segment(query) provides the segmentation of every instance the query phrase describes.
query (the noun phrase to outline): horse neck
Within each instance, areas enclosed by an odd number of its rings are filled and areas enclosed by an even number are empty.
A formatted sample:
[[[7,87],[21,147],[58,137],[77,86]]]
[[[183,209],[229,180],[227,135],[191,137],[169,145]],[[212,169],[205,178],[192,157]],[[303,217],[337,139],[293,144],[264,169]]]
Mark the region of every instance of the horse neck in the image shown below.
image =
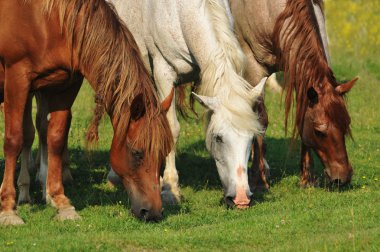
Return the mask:
[[[323,85],[336,82],[328,65],[318,24],[313,8],[313,4],[309,1],[303,0],[293,0],[288,2],[283,12],[279,15],[274,28],[274,38],[273,40],[276,54],[278,67],[285,72],[285,86],[287,89],[285,100],[286,126],[287,128],[287,119],[293,103],[293,89],[296,94],[296,121],[293,131],[293,136],[295,136],[295,131],[296,127],[300,128],[307,105],[307,89],[312,86]]]
[[[73,51],[78,62],[78,67],[95,91],[100,102],[105,105],[106,110],[110,116],[117,134],[123,138],[127,132],[128,124],[130,120],[130,106],[135,96],[142,93],[147,117],[151,118],[160,112],[159,101],[155,91],[153,83],[148,72],[145,67],[137,45],[132,35],[119,19],[114,10],[104,0],[93,0],[84,2],[82,7],[72,35],[74,41],[73,46]],[[66,28],[70,33],[70,27]]]

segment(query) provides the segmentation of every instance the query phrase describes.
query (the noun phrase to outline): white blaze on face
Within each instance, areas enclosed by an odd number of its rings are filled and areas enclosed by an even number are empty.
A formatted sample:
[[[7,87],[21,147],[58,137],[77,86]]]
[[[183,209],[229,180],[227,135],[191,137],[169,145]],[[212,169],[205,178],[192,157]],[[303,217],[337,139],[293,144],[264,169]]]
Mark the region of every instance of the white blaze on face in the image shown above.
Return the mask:
[[[215,160],[219,175],[225,191],[225,197],[230,197],[237,206],[248,206],[250,201],[250,197],[252,194],[249,188],[247,169],[253,136],[236,133],[225,120],[221,121],[223,114],[214,113],[211,118],[206,138],[206,144],[208,150]]]
[[[224,188],[225,197],[231,198],[238,208],[244,208],[248,206],[250,202],[251,193],[248,182],[248,176],[247,169],[250,152],[254,135],[244,132],[240,132],[232,126],[231,117],[228,116],[230,112],[222,105],[218,97],[210,97],[198,95],[193,93],[194,97],[204,106],[209,109],[209,121],[207,126],[206,141],[207,149],[215,160],[219,175]],[[250,91],[250,95],[255,99],[262,94],[264,87],[267,78],[263,78],[256,87]]]

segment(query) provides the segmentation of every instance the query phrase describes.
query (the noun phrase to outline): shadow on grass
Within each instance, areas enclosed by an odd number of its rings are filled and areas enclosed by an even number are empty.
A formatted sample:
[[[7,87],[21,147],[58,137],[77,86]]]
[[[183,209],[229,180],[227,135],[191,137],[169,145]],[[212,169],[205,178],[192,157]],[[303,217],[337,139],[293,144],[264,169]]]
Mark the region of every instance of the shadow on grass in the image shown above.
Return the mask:
[[[106,179],[109,168],[109,155],[108,151],[93,151],[88,153],[83,149],[79,148],[69,149],[71,164],[71,170],[74,180],[72,184],[65,186],[65,193],[70,199],[75,207],[79,210],[89,206],[108,205],[123,205],[130,210],[130,204],[127,194],[122,187],[110,189],[106,184]],[[205,148],[204,141],[200,140],[181,149],[176,161],[181,186],[191,187],[194,191],[216,189],[221,189],[222,187],[214,160],[208,155],[203,154],[208,152]],[[294,147],[292,151],[289,151],[290,145],[290,140],[283,138],[271,138],[266,138],[267,148],[267,153],[266,157],[271,168],[270,184],[273,186],[280,182],[285,178],[291,176],[299,176],[299,159],[298,148]],[[38,183],[34,183],[35,174],[31,174],[31,195],[34,203],[43,205],[41,187]],[[329,187],[323,182],[319,186],[329,191],[343,191],[355,189],[354,186],[349,186],[338,189]],[[180,211],[187,211],[179,206],[166,207],[166,215],[176,214]],[[324,181],[322,174],[322,166],[316,161],[316,170],[319,180]],[[264,194],[259,193],[254,195],[254,201],[259,202],[265,200]],[[4,160],[0,160],[0,170],[4,170]],[[3,175],[1,171],[0,178],[1,180]],[[298,143],[293,145],[298,146]]]
[[[222,187],[214,160],[210,156],[204,157],[196,153],[207,153],[203,139],[199,141],[185,147],[177,157],[176,163],[179,174],[180,182],[181,186],[188,186],[196,191],[204,189],[221,189]],[[297,142],[291,145],[291,140],[287,138],[275,138],[267,137],[266,140],[267,147],[266,158],[270,166],[270,185],[273,186],[281,182],[285,178],[293,176],[299,177],[300,171],[299,164],[300,160],[299,149],[299,143]],[[344,186],[337,189],[337,187],[330,187],[323,176],[323,167],[318,158],[314,154],[315,172],[319,180],[318,187],[323,188],[329,191],[343,191],[350,190],[354,188],[352,185],[348,186]],[[254,199],[259,200],[263,197],[260,193]]]

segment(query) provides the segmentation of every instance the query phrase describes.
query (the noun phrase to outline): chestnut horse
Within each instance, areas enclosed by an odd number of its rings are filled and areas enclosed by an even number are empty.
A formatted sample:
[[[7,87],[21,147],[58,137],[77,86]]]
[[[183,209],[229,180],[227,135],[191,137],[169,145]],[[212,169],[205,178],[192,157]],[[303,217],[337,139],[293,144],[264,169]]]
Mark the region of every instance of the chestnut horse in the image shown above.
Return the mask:
[[[80,88],[83,78],[86,77],[104,105],[113,125],[114,133],[110,154],[110,161],[116,173],[121,177],[131,199],[133,215],[146,220],[159,220],[162,216],[162,205],[159,187],[159,168],[172,146],[173,140],[165,113],[171,104],[172,94],[160,104],[151,79],[144,65],[138,48],[132,35],[119,19],[108,3],[103,0],[17,0],[17,1],[0,1],[0,55],[2,70],[0,82],[4,101],[5,129],[4,149],[5,161],[5,170],[0,192],[1,202],[0,225],[15,225],[24,223],[15,210],[15,194],[14,179],[16,162],[23,146],[23,117],[29,93],[35,90],[40,90],[41,94],[47,101],[50,115],[47,132],[48,158],[48,168],[46,192],[47,201],[58,209],[57,219],[63,220],[80,218],[64,193],[61,176],[63,149],[67,139],[70,114],[70,109]]]
[[[285,102],[286,119],[285,124],[287,129],[287,119],[293,103],[293,94],[295,90],[295,122],[293,132],[293,139],[297,132],[301,137],[301,180],[300,185],[304,187],[314,183],[316,178],[311,171],[313,164],[311,149],[315,151],[325,167],[325,173],[330,181],[341,184],[350,183],[353,171],[348,159],[345,142],[345,136],[350,133],[350,118],[344,100],[343,95],[351,89],[357,78],[344,84],[338,84],[328,64],[327,39],[321,0],[236,0],[229,3],[234,16],[237,36],[248,59],[246,78],[253,86],[263,77],[278,71],[284,71],[286,93]],[[254,145],[254,165],[253,184],[269,187],[265,177],[264,160],[264,147],[263,138],[259,137]],[[262,103],[258,108],[261,114],[262,124],[268,125],[266,110]]]

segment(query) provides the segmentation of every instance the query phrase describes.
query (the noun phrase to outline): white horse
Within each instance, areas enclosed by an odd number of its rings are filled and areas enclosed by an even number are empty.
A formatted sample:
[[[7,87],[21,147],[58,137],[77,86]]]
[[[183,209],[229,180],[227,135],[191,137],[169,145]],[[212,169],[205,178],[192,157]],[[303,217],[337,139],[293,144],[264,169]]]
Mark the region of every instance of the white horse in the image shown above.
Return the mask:
[[[252,108],[256,100],[263,90],[265,79],[254,89],[242,78],[245,64],[245,56],[233,32],[233,21],[227,0],[173,0],[169,1],[161,0],[109,0],[115,7],[119,15],[127,25],[136,39],[146,64],[152,74],[161,98],[167,97],[173,84],[179,84],[200,79],[199,94],[194,96],[210,110],[209,121],[207,128],[206,145],[216,162],[217,167],[224,189],[225,200],[240,207],[246,207],[250,201],[251,192],[248,184],[247,167],[253,137],[261,133],[263,129],[258,120],[257,114],[253,112]],[[173,149],[166,159],[166,165],[163,177],[163,186],[162,197],[165,203],[174,203],[180,201],[180,191],[178,183],[178,175],[175,165],[175,149]],[[180,128],[173,101],[171,108],[167,114],[175,141],[178,139]]]

